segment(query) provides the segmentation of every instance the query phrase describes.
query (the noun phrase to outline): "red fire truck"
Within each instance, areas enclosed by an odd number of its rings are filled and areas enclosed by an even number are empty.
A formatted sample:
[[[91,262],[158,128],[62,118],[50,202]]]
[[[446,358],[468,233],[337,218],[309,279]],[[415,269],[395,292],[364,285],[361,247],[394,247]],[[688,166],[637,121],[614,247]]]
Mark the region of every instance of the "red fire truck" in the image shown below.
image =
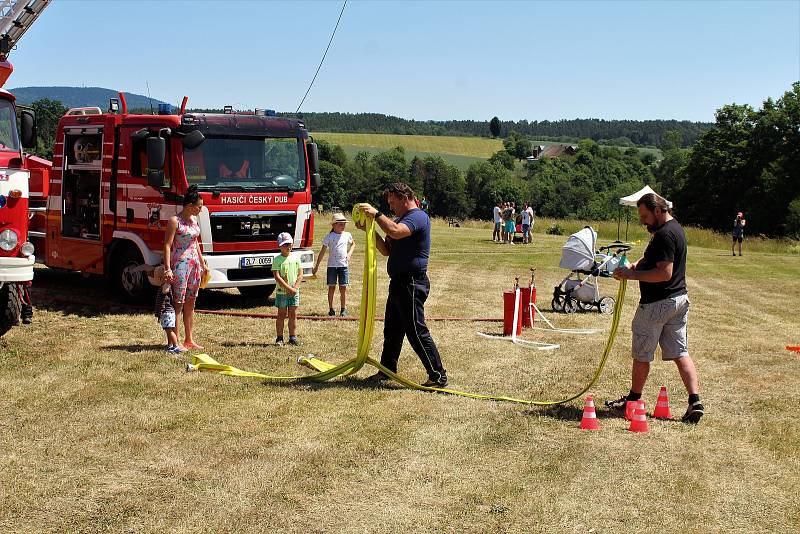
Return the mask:
[[[236,287],[245,296],[268,296],[275,287],[270,264],[279,251],[276,236],[283,231],[292,234],[305,273],[310,273],[314,263],[311,189],[319,184],[317,147],[300,120],[276,117],[271,111],[235,112],[228,106],[222,114],[186,113],[186,97],[178,114],[173,114],[167,105],[159,106],[159,115],[129,114],[123,93],[110,101],[107,112],[97,108],[72,108],[58,123],[52,168],[36,172],[30,183],[35,196],[29,235],[39,261],[51,267],[107,276],[125,299],[138,300],[149,294],[153,284],[147,273],[161,263],[166,221],[181,210],[182,196],[191,184],[197,184],[205,205],[199,217],[203,250],[212,274],[208,288]]]
[[[7,56],[19,39],[48,5],[51,0],[35,0],[15,1],[7,0],[0,3],[0,337],[19,322],[21,317],[24,322],[29,322],[32,312],[28,288],[33,278],[34,252],[33,245],[26,240],[28,229],[29,178],[29,163],[36,165],[44,161],[28,157],[22,151],[22,147],[28,148],[36,145],[36,130],[34,113],[29,109],[17,108],[14,96],[2,88],[13,71],[13,66],[7,60]],[[19,115],[19,130],[17,119]]]

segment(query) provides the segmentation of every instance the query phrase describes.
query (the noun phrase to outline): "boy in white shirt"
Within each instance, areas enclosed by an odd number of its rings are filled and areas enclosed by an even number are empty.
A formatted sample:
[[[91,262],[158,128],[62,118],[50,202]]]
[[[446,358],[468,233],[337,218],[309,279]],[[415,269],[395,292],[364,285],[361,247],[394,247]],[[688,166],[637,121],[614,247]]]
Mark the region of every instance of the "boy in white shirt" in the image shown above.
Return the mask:
[[[335,213],[332,218],[332,230],[323,240],[322,246],[312,273],[316,275],[319,265],[329,249],[330,251],[327,267],[327,277],[329,310],[328,316],[336,316],[333,306],[333,301],[337,283],[339,287],[341,308],[339,316],[347,316],[346,301],[347,286],[349,282],[349,261],[355,248],[355,244],[351,233],[344,231],[347,221],[344,215],[340,213]]]

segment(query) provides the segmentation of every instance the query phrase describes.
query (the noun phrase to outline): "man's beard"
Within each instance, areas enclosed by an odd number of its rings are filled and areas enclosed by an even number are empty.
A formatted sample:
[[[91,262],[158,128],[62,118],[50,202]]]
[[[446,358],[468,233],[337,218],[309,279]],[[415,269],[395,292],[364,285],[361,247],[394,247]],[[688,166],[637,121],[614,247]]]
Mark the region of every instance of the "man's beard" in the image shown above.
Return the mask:
[[[650,234],[654,232],[660,227],[656,225],[645,224],[645,226]]]

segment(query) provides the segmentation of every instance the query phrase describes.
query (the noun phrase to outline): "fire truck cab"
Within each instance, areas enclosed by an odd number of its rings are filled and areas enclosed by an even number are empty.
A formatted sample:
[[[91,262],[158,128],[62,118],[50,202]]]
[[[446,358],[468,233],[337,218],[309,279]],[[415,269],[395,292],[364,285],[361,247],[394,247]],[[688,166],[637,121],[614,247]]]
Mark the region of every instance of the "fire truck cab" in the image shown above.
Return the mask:
[[[39,261],[51,267],[107,276],[125,299],[136,300],[149,294],[152,281],[146,274],[161,262],[167,220],[182,210],[182,197],[190,185],[196,184],[205,204],[199,218],[202,250],[212,273],[208,288],[236,287],[246,296],[268,296],[275,287],[270,264],[279,251],[277,235],[283,231],[291,233],[305,273],[310,273],[314,263],[311,189],[319,184],[317,148],[301,121],[260,113],[185,113],[186,98],[179,114],[172,114],[169,104],[160,106],[158,115],[128,114],[122,93],[111,101],[108,112],[97,108],[73,108],[59,121],[52,167],[39,173],[30,180],[39,200],[31,215],[31,238]]]
[[[33,112],[26,109],[16,110],[14,95],[0,88],[0,336],[4,334],[13,326],[19,323],[21,313],[29,299],[27,288],[33,278],[34,250],[32,244],[27,240],[29,191],[29,172],[26,167],[22,147],[30,147],[36,144],[35,122]],[[0,62],[0,85],[5,81],[4,62]],[[22,140],[18,132],[17,116],[19,110]]]

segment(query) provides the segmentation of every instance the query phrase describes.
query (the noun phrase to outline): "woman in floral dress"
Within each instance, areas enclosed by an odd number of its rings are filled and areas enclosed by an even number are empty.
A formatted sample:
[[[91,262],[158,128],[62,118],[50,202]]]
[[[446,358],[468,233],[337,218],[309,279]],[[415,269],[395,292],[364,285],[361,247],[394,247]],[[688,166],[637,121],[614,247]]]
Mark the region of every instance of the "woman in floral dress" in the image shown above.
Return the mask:
[[[179,322],[182,313],[185,333],[183,349],[202,349],[203,347],[194,341],[192,329],[195,303],[203,273],[209,269],[201,251],[199,243],[200,230],[197,218],[203,207],[203,200],[200,196],[196,185],[191,185],[184,197],[182,211],[176,216],[170,218],[165,236],[164,253],[165,279],[171,283],[176,315],[176,326]]]

